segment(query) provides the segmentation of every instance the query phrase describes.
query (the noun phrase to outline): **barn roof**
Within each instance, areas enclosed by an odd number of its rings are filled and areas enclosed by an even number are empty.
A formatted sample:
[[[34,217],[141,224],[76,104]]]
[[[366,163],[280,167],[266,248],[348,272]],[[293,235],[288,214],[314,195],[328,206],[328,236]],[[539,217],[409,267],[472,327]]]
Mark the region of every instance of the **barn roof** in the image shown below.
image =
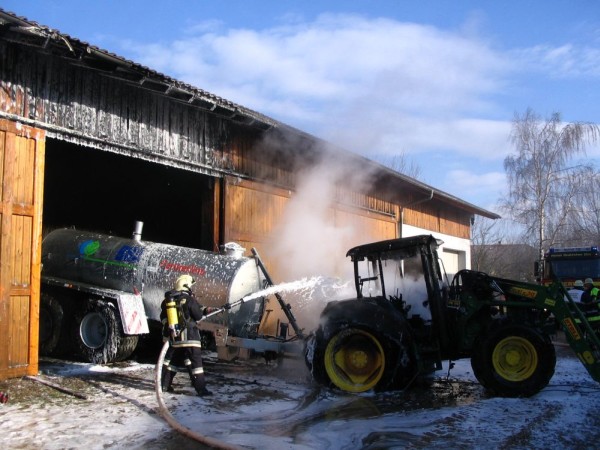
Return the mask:
[[[152,69],[49,27],[16,15],[0,8],[0,39],[34,47],[50,54],[56,55],[95,70],[101,71],[108,76],[132,83],[144,89],[159,93],[180,102],[203,109],[232,121],[263,130],[277,129],[300,136],[315,143],[325,142],[316,137],[262,114],[201,89],[168,76]],[[378,172],[380,185],[386,189],[409,190],[424,201],[436,199],[472,214],[494,219],[500,216],[412,178],[397,172],[381,164],[343,149],[336,149],[349,158],[360,160],[362,164]],[[325,148],[332,148],[330,144],[326,143]]]

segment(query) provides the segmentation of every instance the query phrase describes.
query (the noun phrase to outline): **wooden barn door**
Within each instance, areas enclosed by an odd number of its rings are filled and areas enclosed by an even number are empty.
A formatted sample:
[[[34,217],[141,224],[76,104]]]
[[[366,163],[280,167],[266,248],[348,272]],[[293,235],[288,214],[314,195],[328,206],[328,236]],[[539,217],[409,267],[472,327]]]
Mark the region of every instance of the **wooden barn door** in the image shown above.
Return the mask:
[[[38,370],[38,342],[42,213],[45,135],[44,131],[6,120],[0,120],[0,379],[36,374]]]
[[[226,177],[224,181],[224,197],[223,218],[223,236],[224,242],[234,241],[246,248],[249,255],[251,247],[256,247],[263,257],[262,251],[268,252],[268,240],[273,229],[283,214],[286,204],[290,197],[290,191],[272,187],[256,182],[245,180],[239,180]]]

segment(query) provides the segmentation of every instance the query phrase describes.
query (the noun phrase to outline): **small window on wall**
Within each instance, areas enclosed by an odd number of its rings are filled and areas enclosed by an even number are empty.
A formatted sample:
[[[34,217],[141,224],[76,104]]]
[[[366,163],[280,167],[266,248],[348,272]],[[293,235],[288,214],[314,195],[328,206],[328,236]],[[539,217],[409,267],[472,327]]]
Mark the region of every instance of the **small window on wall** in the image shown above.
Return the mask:
[[[466,252],[443,248],[441,256],[447,274],[450,281],[458,271],[466,268]]]

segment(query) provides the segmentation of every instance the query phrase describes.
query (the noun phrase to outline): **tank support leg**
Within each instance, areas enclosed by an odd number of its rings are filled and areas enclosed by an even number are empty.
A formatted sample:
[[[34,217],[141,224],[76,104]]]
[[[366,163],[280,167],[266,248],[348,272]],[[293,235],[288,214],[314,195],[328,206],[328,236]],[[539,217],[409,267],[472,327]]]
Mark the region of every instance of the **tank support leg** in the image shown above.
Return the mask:
[[[298,338],[305,340],[305,335],[298,325],[296,320],[292,312],[289,304],[286,304],[280,294],[276,293],[275,294],[279,304],[291,325]],[[267,282],[270,286],[275,286],[263,263],[256,249],[252,247],[251,251],[255,258],[257,263],[264,275]]]

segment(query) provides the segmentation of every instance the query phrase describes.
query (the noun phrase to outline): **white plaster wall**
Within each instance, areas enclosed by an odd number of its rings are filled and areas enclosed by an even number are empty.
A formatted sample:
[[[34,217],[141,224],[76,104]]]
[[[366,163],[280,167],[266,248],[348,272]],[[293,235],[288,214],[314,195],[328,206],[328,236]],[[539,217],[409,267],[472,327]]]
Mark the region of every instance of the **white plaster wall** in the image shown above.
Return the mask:
[[[408,225],[404,225],[402,231],[402,237],[409,237],[423,234],[432,235],[438,239],[440,239],[445,243],[438,249],[438,253],[447,269],[451,264],[451,262],[446,260],[449,255],[445,255],[443,250],[446,249],[451,251],[460,253],[458,269],[470,269],[471,254],[470,249],[470,239],[464,239],[442,233],[432,232],[428,230]],[[453,274],[448,274],[451,282]]]

